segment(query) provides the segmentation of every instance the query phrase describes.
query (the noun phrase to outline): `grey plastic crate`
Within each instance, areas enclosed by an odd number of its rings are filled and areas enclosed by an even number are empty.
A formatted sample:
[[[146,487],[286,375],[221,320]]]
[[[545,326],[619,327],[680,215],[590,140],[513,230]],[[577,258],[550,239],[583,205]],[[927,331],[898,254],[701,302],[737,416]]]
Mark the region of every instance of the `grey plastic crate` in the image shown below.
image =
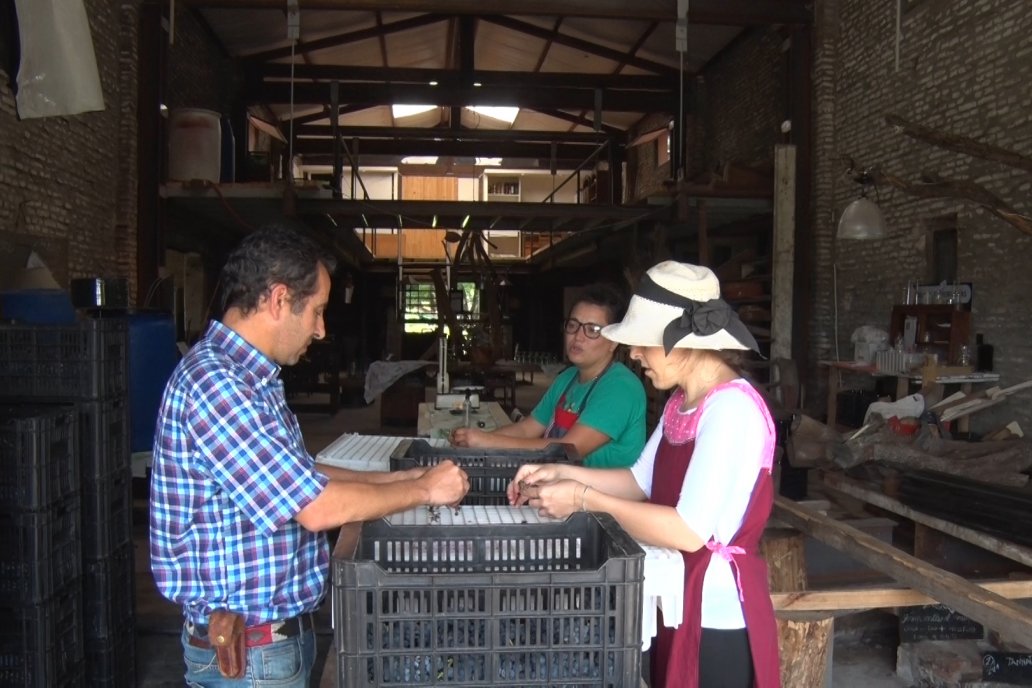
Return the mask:
[[[641,612],[644,551],[606,514],[576,513],[564,522],[479,526],[394,526],[384,520],[362,524],[360,533],[344,531],[333,564],[335,636],[339,686],[594,686],[605,688],[637,686],[640,675]],[[338,553],[354,549],[348,558]],[[347,537],[358,538],[349,547]]]
[[[466,471],[470,481],[470,488],[462,502],[463,505],[504,505],[508,503],[506,489],[520,467],[526,464],[567,463],[580,463],[579,456],[572,445],[555,443],[539,450],[493,449],[450,447],[433,447],[425,440],[402,440],[390,457],[390,470],[399,470],[436,465],[444,460],[451,460]]]
[[[11,400],[32,399],[50,401],[108,398],[124,394],[127,390],[128,342],[127,322],[124,318],[87,320],[73,325],[0,325],[0,397]]]
[[[79,488],[80,468],[78,457],[78,424],[75,409],[70,406],[45,406],[39,405],[13,406],[1,405],[0,410],[0,510],[8,513],[43,510],[78,492]]]

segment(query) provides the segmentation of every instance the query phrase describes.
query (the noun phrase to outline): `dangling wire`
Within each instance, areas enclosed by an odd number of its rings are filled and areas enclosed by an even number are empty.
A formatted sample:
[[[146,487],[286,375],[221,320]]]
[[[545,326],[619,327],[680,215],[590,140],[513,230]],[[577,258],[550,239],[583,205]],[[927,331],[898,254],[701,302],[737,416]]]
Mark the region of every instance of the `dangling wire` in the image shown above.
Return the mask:
[[[293,180],[293,162],[294,158],[293,154],[294,138],[293,134],[294,128],[294,105],[295,67],[295,53],[296,39],[291,40],[290,82],[289,105],[290,110],[288,144],[288,172],[291,183]]]

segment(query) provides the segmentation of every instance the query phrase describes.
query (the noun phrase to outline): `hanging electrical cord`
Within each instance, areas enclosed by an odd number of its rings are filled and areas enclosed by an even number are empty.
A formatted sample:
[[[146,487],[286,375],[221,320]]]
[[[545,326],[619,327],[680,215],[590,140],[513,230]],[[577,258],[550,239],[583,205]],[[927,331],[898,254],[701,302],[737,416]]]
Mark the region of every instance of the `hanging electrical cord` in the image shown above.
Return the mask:
[[[679,54],[679,95],[678,118],[678,148],[676,160],[677,164],[677,180],[683,179],[686,171],[685,140],[685,105],[684,100],[685,82],[685,69],[686,55],[688,48],[688,29],[690,8],[688,0],[677,0],[677,7],[678,15],[675,28],[675,46]]]
[[[300,36],[300,18],[298,0],[287,0],[287,37],[291,41],[290,64],[289,97],[288,161],[287,170],[289,177],[288,183],[293,184],[294,113],[295,63],[295,49]]]

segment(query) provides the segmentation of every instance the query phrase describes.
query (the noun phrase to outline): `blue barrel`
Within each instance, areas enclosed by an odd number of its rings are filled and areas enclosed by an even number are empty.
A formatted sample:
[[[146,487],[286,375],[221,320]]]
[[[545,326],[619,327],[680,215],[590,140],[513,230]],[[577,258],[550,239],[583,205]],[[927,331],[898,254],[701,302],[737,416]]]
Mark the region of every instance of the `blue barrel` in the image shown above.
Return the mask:
[[[60,289],[30,289],[10,291],[0,293],[0,308],[4,319],[26,324],[73,324],[76,320],[75,311],[69,293]]]
[[[131,417],[131,452],[151,451],[153,445],[156,423],[164,388],[178,362],[179,357],[176,345],[176,333],[175,322],[171,314],[154,312],[131,313],[129,320],[129,398]]]

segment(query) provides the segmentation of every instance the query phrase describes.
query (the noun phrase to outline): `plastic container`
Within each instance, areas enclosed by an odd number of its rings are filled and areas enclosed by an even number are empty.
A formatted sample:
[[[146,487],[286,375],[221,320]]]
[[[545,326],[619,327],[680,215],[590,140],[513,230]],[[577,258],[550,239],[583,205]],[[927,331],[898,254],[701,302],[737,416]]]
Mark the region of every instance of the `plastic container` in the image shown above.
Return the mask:
[[[101,639],[86,639],[85,646],[86,686],[100,688],[136,688],[135,655],[135,636],[133,624],[126,624],[113,636]]]
[[[0,293],[0,308],[4,319],[29,324],[69,324],[75,322],[75,312],[72,300],[67,291],[59,289],[30,289],[26,290],[17,290]]]
[[[81,586],[76,582],[43,603],[0,607],[5,619],[4,624],[0,625],[0,686],[44,686],[51,688],[83,685],[83,659],[84,643],[81,610]]]
[[[152,451],[155,428],[161,400],[165,386],[179,360],[176,339],[175,321],[171,315],[166,313],[133,313],[129,319],[129,396],[131,412],[131,428],[130,451],[135,452]]]
[[[540,450],[461,448],[446,446],[432,446],[423,440],[405,440],[400,442],[391,456],[390,470],[404,470],[409,468],[434,466],[447,458],[466,471],[470,481],[470,488],[461,504],[466,505],[508,505],[506,489],[520,467],[526,464],[565,463],[580,463],[576,451],[571,445],[555,443]]]
[[[84,574],[84,601],[83,616],[87,639],[106,639],[121,635],[122,629],[132,625],[134,617],[134,567],[132,544],[120,548],[104,560],[86,563]]]
[[[105,559],[132,541],[132,490],[130,469],[126,467],[116,478],[99,481],[93,484],[84,483],[82,495],[82,522],[83,526],[82,555],[85,560],[90,561]]]
[[[640,681],[642,595],[644,552],[606,513],[575,513],[567,521],[533,524],[396,526],[380,519],[342,532],[337,551],[349,549],[348,537],[357,537],[351,557],[335,557],[333,564],[333,604],[340,685],[381,687],[389,685],[538,686],[568,685],[605,687],[636,686]]]
[[[187,181],[198,179],[218,183],[221,177],[221,127],[220,114],[211,110],[188,108],[179,108],[171,111],[169,118],[169,151],[168,180]]]
[[[102,480],[111,480],[130,469],[129,435],[130,431],[129,406],[124,396],[107,400],[83,402],[79,404],[80,466],[83,486],[87,486]]]
[[[78,498],[70,498],[50,510],[10,514],[0,511],[0,609],[27,603],[36,603],[52,597],[62,588],[73,583],[78,587],[82,571],[80,503]],[[8,685],[0,679],[0,685]]]
[[[19,401],[27,399],[61,401],[109,398],[123,394],[127,387],[127,330],[125,318],[113,318],[86,321],[68,326],[28,325],[0,325],[0,398]]]
[[[70,406],[49,407],[37,406],[24,406],[16,407],[0,406],[0,462],[0,510],[10,513],[45,509],[78,492],[80,475],[78,426],[75,409]]]

